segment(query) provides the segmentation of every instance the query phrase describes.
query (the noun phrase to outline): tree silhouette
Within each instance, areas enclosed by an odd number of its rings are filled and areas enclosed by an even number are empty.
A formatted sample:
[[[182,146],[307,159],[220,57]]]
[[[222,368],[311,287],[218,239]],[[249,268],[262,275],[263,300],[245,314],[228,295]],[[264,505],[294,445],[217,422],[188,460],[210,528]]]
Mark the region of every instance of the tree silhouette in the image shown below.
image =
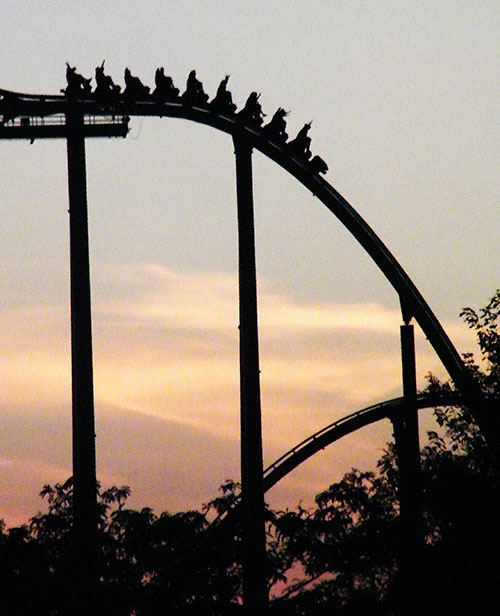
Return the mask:
[[[428,442],[421,452],[425,544],[422,550],[419,581],[421,602],[417,610],[421,615],[454,614],[498,614],[498,590],[500,578],[499,477],[494,458],[498,453],[489,450],[467,407],[459,405],[433,410],[439,429],[428,433]],[[398,534],[397,468],[394,444],[387,445],[375,472],[350,471],[341,480],[316,497],[316,507],[310,510],[287,511],[277,516],[277,529],[293,558],[302,567],[303,578],[290,586],[281,601],[283,613],[302,615],[330,613],[333,608],[339,614],[395,614],[395,583],[397,571]],[[482,364],[477,364],[472,354],[465,355],[466,364],[484,391],[497,405],[500,400],[500,336],[498,329],[500,310],[500,290],[485,307],[477,311],[467,307],[460,314],[477,335]],[[453,390],[452,382],[442,383],[431,373],[427,390],[434,393]]]

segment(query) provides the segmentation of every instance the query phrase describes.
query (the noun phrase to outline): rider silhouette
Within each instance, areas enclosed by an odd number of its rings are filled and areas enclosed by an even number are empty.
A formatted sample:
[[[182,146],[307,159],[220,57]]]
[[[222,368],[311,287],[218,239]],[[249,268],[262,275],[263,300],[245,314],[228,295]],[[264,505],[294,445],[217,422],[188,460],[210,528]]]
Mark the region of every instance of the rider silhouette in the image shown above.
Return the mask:
[[[132,75],[129,69],[125,68],[124,77],[126,86],[124,91],[124,95],[128,98],[132,100],[140,100],[148,97],[150,89],[149,87],[142,84],[141,80],[137,77]]]
[[[291,155],[306,159],[308,162],[310,158],[309,167],[312,172],[325,174],[328,170],[328,166],[324,160],[320,156],[316,155],[311,159],[312,154],[310,149],[311,139],[308,135],[312,122],[309,122],[304,125],[295,138],[287,144],[290,153]]]
[[[217,91],[215,98],[210,102],[210,107],[214,112],[219,113],[228,113],[232,114],[236,110],[236,106],[233,102],[231,92],[227,89],[227,85],[230,75],[226,75],[219,85]]]
[[[305,158],[308,160],[311,156],[310,143],[311,145],[311,139],[308,135],[308,131],[311,129],[312,121],[304,125],[297,135],[294,140],[290,141],[288,145],[290,153],[297,156]]]
[[[283,108],[279,107],[273,116],[271,120],[263,129],[267,135],[270,139],[274,139],[280,141],[286,142],[288,135],[286,132],[286,122],[285,118],[289,112],[285,111]]]
[[[104,73],[104,65],[105,61],[103,60],[101,66],[96,67],[95,72],[96,89],[95,90],[96,97],[106,99],[119,94],[121,87],[113,82],[112,77]]]
[[[245,122],[257,124],[259,126],[261,126],[263,122],[263,118],[266,115],[262,112],[262,108],[258,100],[261,96],[256,92],[252,92],[249,96],[247,100],[243,109],[238,113],[238,117]]]
[[[76,72],[76,67],[71,67],[67,61],[66,64],[66,72],[67,86],[65,90],[61,90],[66,94],[71,96],[82,93],[88,94],[92,90],[90,85],[91,79],[84,78],[84,77]]]
[[[179,89],[174,86],[172,78],[166,75],[165,76],[164,67],[156,68],[155,77],[155,89],[153,92],[153,96],[158,103],[169,101],[173,101],[177,99],[179,94]]]
[[[193,70],[189,73],[186,85],[186,89],[182,96],[183,102],[188,105],[193,105],[206,106],[209,97],[204,91],[202,82],[197,79],[196,74],[196,70]]]

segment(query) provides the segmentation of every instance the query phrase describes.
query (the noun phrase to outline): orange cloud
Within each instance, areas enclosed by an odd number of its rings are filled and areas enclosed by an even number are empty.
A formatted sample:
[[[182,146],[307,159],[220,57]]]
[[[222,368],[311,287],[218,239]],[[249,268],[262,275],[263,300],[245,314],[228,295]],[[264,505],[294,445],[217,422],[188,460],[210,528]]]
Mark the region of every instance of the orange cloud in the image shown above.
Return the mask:
[[[179,272],[154,264],[109,267],[94,276],[93,309],[95,391],[99,476],[131,485],[139,503],[172,509],[197,506],[215,495],[216,487],[229,476],[238,478],[239,397],[237,281],[235,275]],[[275,292],[268,281],[259,283],[259,307],[262,403],[265,460],[267,464],[308,435],[344,415],[379,400],[400,395],[399,312],[377,304],[307,304]],[[30,474],[24,492],[35,489],[33,483],[51,481],[60,469],[68,470],[70,458],[70,368],[68,307],[56,306],[6,309],[0,312],[0,372],[2,380],[1,409],[17,408],[7,420],[22,437],[0,464],[4,478],[12,472]],[[274,502],[294,505],[301,498],[310,499],[320,484],[325,487],[350,466],[372,463],[390,433],[390,425],[360,433],[309,463],[273,491]],[[445,376],[432,350],[419,333],[417,338],[419,383],[429,369]],[[472,338],[465,327],[453,322],[447,326],[466,350],[472,348]],[[43,436],[39,449],[26,444]],[[64,423],[64,438],[56,432],[60,421]],[[53,438],[59,439],[56,448],[49,446]],[[26,459],[32,466],[21,466]]]

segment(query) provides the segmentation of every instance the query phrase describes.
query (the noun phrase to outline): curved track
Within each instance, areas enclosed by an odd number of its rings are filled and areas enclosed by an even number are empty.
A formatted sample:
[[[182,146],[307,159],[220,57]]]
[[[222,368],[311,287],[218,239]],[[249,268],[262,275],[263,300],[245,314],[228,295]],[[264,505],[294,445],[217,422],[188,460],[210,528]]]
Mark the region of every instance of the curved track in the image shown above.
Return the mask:
[[[343,224],[367,252],[399,295],[404,321],[409,322],[413,316],[418,323],[460,392],[469,405],[478,424],[490,443],[496,450],[500,451],[500,427],[498,417],[481,393],[451,341],[423,297],[399,263],[372,229],[349,203],[322,177],[314,170],[309,161],[291,155],[286,143],[271,140],[259,126],[242,123],[235,113],[215,113],[207,107],[187,106],[181,100],[158,103],[151,97],[145,100],[129,101],[122,96],[111,104],[104,104],[91,94],[76,100],[70,99],[63,95],[39,95],[16,93],[0,89],[0,111],[5,121],[18,117],[41,118],[53,115],[64,115],[71,109],[88,116],[109,115],[146,116],[181,118],[201,123],[246,140],[255,148],[286,170],[317,197]]]
[[[404,398],[400,397],[378,403],[350,414],[326,426],[298,444],[285,453],[264,470],[263,483],[264,492],[268,491],[283,478],[315,454],[343,437],[353,433],[360,429],[383,419],[391,419],[404,410]],[[455,392],[447,395],[419,394],[417,398],[417,409],[423,409],[438,406],[450,406],[459,402],[459,397]],[[238,495],[228,508],[213,521],[210,528],[214,529],[228,523],[228,519],[233,516],[241,501],[241,495]]]
[[[323,428],[292,448],[264,470],[264,491],[268,490],[281,480],[285,476],[316,453],[339,439],[380,420],[387,418],[391,419],[397,414],[403,411],[405,398],[401,397],[379,403],[350,414]],[[455,394],[447,396],[430,395],[420,394],[417,398],[417,408],[422,409],[440,405],[448,405],[457,403],[459,397]]]

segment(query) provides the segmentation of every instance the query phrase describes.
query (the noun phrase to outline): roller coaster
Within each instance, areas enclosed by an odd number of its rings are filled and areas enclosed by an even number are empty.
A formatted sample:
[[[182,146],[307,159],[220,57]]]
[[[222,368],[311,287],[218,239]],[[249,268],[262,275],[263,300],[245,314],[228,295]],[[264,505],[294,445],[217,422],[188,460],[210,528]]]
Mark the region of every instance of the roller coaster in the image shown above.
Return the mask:
[[[308,160],[306,147],[299,154],[293,147],[295,140],[285,142],[266,126],[261,126],[250,113],[243,116],[235,111],[226,112],[195,99],[186,104],[186,99],[179,95],[173,100],[160,99],[152,93],[137,99],[125,88],[123,94],[110,94],[108,102],[95,92],[75,91],[74,86],[61,95],[40,95],[16,93],[0,89],[0,138],[23,138],[27,139],[48,138],[65,135],[65,118],[69,110],[76,107],[85,119],[85,129],[91,133],[90,127],[105,127],[102,136],[124,136],[130,116],[181,118],[204,124],[243,140],[279,165],[298,180],[330,210],[349,231],[367,252],[399,295],[404,321],[409,322],[413,317],[417,321],[459,390],[474,403],[478,420],[488,433],[489,419],[478,404],[478,392],[458,353],[423,297],[395,258],[375,233],[356,211],[318,172],[318,168],[325,172],[324,162],[318,157]],[[491,429],[491,439],[496,430]]]
[[[134,116],[180,118],[204,124],[231,136],[235,146],[240,270],[240,349],[243,507],[249,556],[243,567],[243,600],[247,614],[264,614],[267,600],[264,596],[262,572],[265,541],[263,522],[263,493],[309,456],[338,438],[384,417],[391,417],[402,442],[409,443],[411,433],[419,441],[415,427],[416,409],[431,402],[416,395],[412,318],[417,322],[454,382],[460,400],[467,404],[490,445],[500,452],[500,424],[489,400],[484,397],[443,328],[418,290],[396,259],[372,229],[346,200],[325,178],[328,167],[324,159],[311,153],[310,123],[306,123],[294,139],[289,139],[286,129],[286,111],[279,107],[266,125],[257,92],[252,92],[243,107],[238,110],[227,87],[229,76],[224,76],[214,98],[210,101],[194,71],[189,74],[183,94],[160,67],[155,72],[155,88],[151,89],[126,69],[124,90],[104,73],[104,63],[95,72],[96,87],[92,91],[91,80],[80,75],[68,63],[66,74],[67,84],[59,94],[27,94],[0,89],[0,139],[27,139],[66,138],[68,148],[72,303],[73,461],[76,533],[80,532],[80,558],[91,569],[92,551],[89,547],[94,526],[95,470],[92,357],[86,192],[85,141],[87,137],[127,137],[130,118]],[[254,226],[253,221],[252,152],[255,148],[289,173],[326,206],[367,252],[399,296],[402,316],[403,397],[371,407],[332,424],[294,448],[263,473],[261,428]],[[80,599],[88,592],[90,576],[80,590]]]

